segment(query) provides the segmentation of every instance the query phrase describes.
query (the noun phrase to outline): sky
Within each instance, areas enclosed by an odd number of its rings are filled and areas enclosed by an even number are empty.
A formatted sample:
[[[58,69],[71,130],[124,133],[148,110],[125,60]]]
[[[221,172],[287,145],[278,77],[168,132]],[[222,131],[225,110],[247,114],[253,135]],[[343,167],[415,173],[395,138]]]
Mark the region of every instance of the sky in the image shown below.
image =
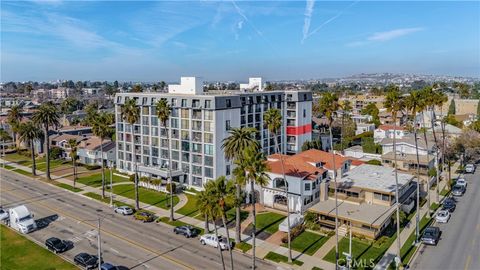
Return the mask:
[[[163,1],[38,1],[1,1],[1,43],[0,56],[1,70],[0,81],[47,81],[61,79],[81,80],[158,81],[176,82],[182,76],[198,76],[208,80],[246,81],[248,77],[261,76],[268,80],[281,80],[338,77],[361,73],[387,72],[480,77],[480,1],[459,2],[455,1],[331,1]]]

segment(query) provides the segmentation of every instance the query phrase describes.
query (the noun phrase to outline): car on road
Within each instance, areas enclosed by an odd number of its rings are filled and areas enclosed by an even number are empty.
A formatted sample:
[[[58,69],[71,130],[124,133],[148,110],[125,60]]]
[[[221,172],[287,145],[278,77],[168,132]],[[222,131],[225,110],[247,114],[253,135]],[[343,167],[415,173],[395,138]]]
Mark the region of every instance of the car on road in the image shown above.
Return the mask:
[[[441,223],[447,223],[449,220],[451,216],[450,212],[447,210],[439,210],[435,217],[436,222]]]
[[[102,263],[100,269],[103,270],[116,270],[119,269],[115,266],[109,263]]]
[[[97,256],[88,254],[86,253],[78,253],[74,258],[74,263],[86,269],[93,269],[98,267],[99,261]]]
[[[464,194],[466,190],[464,186],[460,185],[454,185],[452,189],[452,195],[455,196],[463,196],[463,194]]]
[[[465,167],[465,172],[468,173],[472,173],[472,175],[475,171],[475,165],[473,164],[467,164]]]
[[[117,213],[124,215],[130,215],[134,213],[134,211],[131,207],[127,206],[119,206],[114,208],[114,212]]]
[[[152,213],[145,211],[139,211],[134,214],[134,219],[139,220],[145,222],[152,222],[154,219],[154,215]]]
[[[446,210],[450,212],[452,212],[454,211],[456,207],[456,203],[454,199],[449,197],[450,198],[446,198],[443,202],[443,205],[442,210]]]
[[[425,229],[421,238],[421,240],[424,244],[433,245],[437,245],[438,242],[440,237],[440,229],[437,227],[430,227],[430,226]]]
[[[457,185],[464,186],[465,188],[467,187],[467,183],[465,178],[458,178],[455,184]]]
[[[8,210],[4,210],[3,208],[0,208],[0,221],[4,222],[5,221],[9,218],[9,215]]]
[[[183,235],[187,238],[189,238],[194,237],[198,235],[199,231],[198,229],[193,227],[189,225],[185,225],[187,226],[179,226],[175,227],[173,231],[174,231],[175,234],[179,234]]]
[[[208,245],[217,248],[219,244],[220,245],[220,249],[223,250],[229,249],[226,239],[220,235],[218,241],[217,238],[214,234],[205,234],[200,237],[200,243],[203,245]]]
[[[48,249],[55,253],[61,253],[73,248],[73,242],[66,240],[60,240],[59,238],[53,237],[49,237],[45,242],[45,244],[47,248]]]

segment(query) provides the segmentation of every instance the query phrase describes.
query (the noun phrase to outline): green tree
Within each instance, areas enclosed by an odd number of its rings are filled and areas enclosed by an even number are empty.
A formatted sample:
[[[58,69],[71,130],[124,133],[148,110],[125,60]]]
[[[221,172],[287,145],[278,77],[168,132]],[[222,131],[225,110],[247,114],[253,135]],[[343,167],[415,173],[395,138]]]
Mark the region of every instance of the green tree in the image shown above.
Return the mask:
[[[22,117],[22,111],[23,111],[22,107],[18,105],[13,105],[7,113],[7,122],[10,126],[13,134],[13,140],[16,147],[17,145],[17,134],[19,131],[19,129]]]
[[[342,120],[341,127],[341,150],[342,154],[343,154],[345,146],[344,144],[345,130],[345,122],[347,119],[351,119],[350,117],[351,111],[352,113],[353,107],[351,106],[351,102],[347,100],[346,100],[339,104],[339,107],[342,111],[342,115],[341,122]]]
[[[143,87],[139,84],[137,84],[133,86],[132,91],[133,92],[137,93],[139,92],[143,92]]]
[[[379,166],[383,165],[382,164],[381,161],[372,159],[372,160],[367,161],[366,164],[374,165]]]
[[[140,109],[137,105],[136,99],[129,99],[124,102],[121,106],[121,112],[122,120],[126,122],[130,125],[131,129],[131,134],[129,134],[131,138],[131,142],[132,156],[134,165],[135,185],[135,207],[137,211],[139,208],[139,204],[138,181],[138,172],[135,148],[134,139],[134,124],[138,122],[140,117]]]
[[[386,96],[385,100],[384,105],[388,112],[390,112],[394,121],[394,130],[396,130],[397,123],[396,118],[397,120],[397,114],[404,109],[404,101],[398,88],[395,87],[389,91]],[[400,251],[401,247],[400,236],[400,212],[399,191],[397,165],[396,137],[396,131],[393,134],[393,142],[394,162],[395,168],[394,166],[395,178],[395,197],[396,203],[397,237],[397,256],[401,264],[401,256]]]
[[[361,110],[361,114],[368,115],[372,116],[372,120],[371,122],[375,124],[376,128],[377,127],[382,123],[380,123],[379,114],[379,110],[375,103],[370,103]]]
[[[24,143],[27,143],[30,147],[32,162],[32,173],[35,177],[36,173],[36,167],[35,152],[34,141],[41,138],[42,134],[41,130],[31,121],[27,121],[29,122],[22,123],[20,124],[19,129],[19,140]]]
[[[314,141],[305,141],[302,146],[301,149],[302,152],[310,149],[314,149],[321,150],[322,148],[322,144],[320,140],[316,140]]]
[[[456,113],[456,109],[455,100],[452,98],[451,102],[449,106],[448,113],[450,115],[455,115]]]
[[[43,126],[45,146],[46,158],[46,165],[47,163],[46,172],[47,180],[51,180],[50,171],[50,152],[49,133],[50,127],[58,126],[59,122],[59,116],[58,111],[54,104],[50,102],[41,104],[37,111],[33,115],[32,120],[36,126]]]
[[[12,140],[12,138],[9,134],[8,132],[3,129],[0,129],[0,139],[2,142],[2,150],[3,156],[5,156],[5,152],[6,142]],[[3,167],[5,167],[5,162],[2,163]]]
[[[72,159],[73,171],[73,186],[75,189],[76,185],[77,176],[76,159],[78,158],[77,151],[77,140],[72,138],[68,140],[68,145],[70,149],[70,158]]]
[[[92,131],[94,135],[100,138],[101,165],[102,173],[102,198],[105,198],[105,172],[104,168],[105,164],[103,148],[103,144],[105,139],[111,137],[111,134],[114,132],[112,128],[108,123],[108,118],[107,114],[103,113],[102,114],[98,114],[94,119],[92,124]]]
[[[234,128],[228,131],[230,135],[222,141],[222,147],[226,159],[234,162],[237,160],[241,159],[243,154],[246,149],[250,147],[259,148],[259,142],[253,137],[257,131],[255,128],[241,127],[243,128]],[[233,174],[235,178],[237,202],[235,206],[236,208],[236,229],[235,227],[236,234],[235,239],[238,244],[241,240],[241,214],[240,209],[242,198],[242,188],[246,183],[245,170],[235,168]]]
[[[273,134],[275,144],[277,152],[280,154],[280,159],[282,170],[282,174],[283,180],[287,183],[287,179],[285,173],[284,163],[283,158],[283,152],[278,141],[278,136],[282,127],[282,116],[279,110],[274,108],[269,108],[264,114],[264,124],[267,128],[270,134]],[[287,225],[288,251],[288,262],[291,263],[292,261],[291,244],[291,240],[290,233],[291,235],[290,226],[289,194],[288,187],[286,183],[284,192],[285,192],[287,202],[286,206],[287,214]]]
[[[170,183],[174,182],[171,175],[172,173],[171,164],[170,146],[169,131],[170,131],[167,124],[170,118],[172,109],[168,103],[166,99],[161,99],[157,102],[156,107],[156,114],[162,125],[166,131],[166,135],[168,144],[168,173],[169,177],[166,180]],[[170,189],[170,221],[174,221],[173,189]]]
[[[259,151],[258,147],[249,147],[245,149],[242,159],[237,159],[235,162],[236,165],[245,171],[245,177],[246,181],[250,183],[250,200],[252,205],[252,209],[253,219],[252,224],[253,228],[252,233],[252,250],[253,254],[252,263],[252,269],[255,269],[255,262],[256,258],[255,254],[256,226],[256,199],[254,186],[256,185],[262,188],[269,183],[269,179],[266,173],[267,167],[266,161],[264,155]]]

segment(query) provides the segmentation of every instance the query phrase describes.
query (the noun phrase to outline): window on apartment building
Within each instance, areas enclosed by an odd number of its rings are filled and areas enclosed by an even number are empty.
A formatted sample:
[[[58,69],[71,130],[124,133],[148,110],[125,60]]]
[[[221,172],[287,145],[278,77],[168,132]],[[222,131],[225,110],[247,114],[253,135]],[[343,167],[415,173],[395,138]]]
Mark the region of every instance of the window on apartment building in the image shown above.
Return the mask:
[[[197,131],[201,131],[202,129],[202,121],[192,121],[192,129]]]
[[[120,103],[121,101],[121,96],[118,96],[117,99],[117,103]]]
[[[181,139],[184,140],[189,140],[190,138],[190,136],[189,131],[185,130],[182,130],[181,133]]]
[[[229,108],[230,108],[232,104],[231,103],[231,99],[226,99],[226,107]]]
[[[231,129],[231,124],[230,120],[226,120],[226,122],[225,126],[227,131]]]
[[[303,100],[307,100],[307,94],[303,94]]]
[[[190,165],[187,163],[182,163],[182,171],[187,174],[190,172]]]
[[[208,109],[211,108],[211,100],[205,100],[205,106],[204,107]]]
[[[159,153],[158,148],[154,147],[152,147],[152,156],[157,157],[158,157]]]
[[[306,115],[306,109],[303,109],[303,116],[305,119]]]
[[[213,134],[211,133],[204,133],[204,142],[207,143],[213,143]]]
[[[200,177],[192,177],[192,185],[199,187],[202,187],[203,183],[202,182],[202,178]]]
[[[181,150],[184,151],[190,151],[190,143],[188,142],[182,141],[181,146]]]
[[[170,123],[171,121],[171,128],[178,128],[178,119],[171,119]]]
[[[204,170],[205,177],[207,177],[212,178],[213,176],[213,168],[205,167]]]
[[[144,126],[143,129],[143,134],[145,135],[149,135],[149,127],[148,126]]]
[[[316,183],[314,180],[312,183],[312,190],[315,190],[316,188]]]
[[[213,123],[211,122],[204,122],[204,131],[211,132],[213,131]]]
[[[192,119],[197,119],[201,120],[202,118],[202,111],[198,109],[194,109],[193,111],[192,109]]]
[[[213,157],[211,156],[205,156],[204,159],[204,165],[207,166],[213,166]]]
[[[226,171],[225,172],[226,176],[229,176],[231,172],[230,169],[230,165],[226,165]]]
[[[171,117],[178,117],[178,109],[176,108],[172,108],[172,112]]]
[[[193,99],[192,102],[192,107],[199,107],[200,105],[200,100],[196,99]]]
[[[171,129],[171,138],[175,139],[179,139],[179,130],[177,129]]]
[[[187,107],[187,99],[182,99],[181,104],[182,107]]]
[[[176,98],[172,98],[171,101],[172,106],[176,106],[177,104],[177,99]]]
[[[374,192],[374,198],[378,200],[389,201],[390,201],[390,196],[385,194]]]
[[[311,189],[311,184],[309,183],[305,183],[305,191],[310,191]]]
[[[206,145],[204,145],[205,151],[205,155],[213,155],[214,150],[213,149],[213,145],[204,144]]]
[[[158,126],[158,117],[156,116],[152,116],[151,119],[151,125],[156,126]]]
[[[192,165],[192,174],[199,175],[201,176],[202,174],[202,168],[203,167],[199,166]]]
[[[291,101],[293,97],[292,94],[287,94],[287,98],[286,96],[287,101]]]
[[[172,157],[170,157],[174,160],[180,160],[179,153],[178,151],[172,151],[171,154],[172,152]]]
[[[187,162],[189,162],[189,153],[182,152],[182,161]]]
[[[179,164],[178,162],[172,161],[172,170],[178,170]]]
[[[200,164],[201,166],[202,162],[202,156],[200,155],[192,154],[192,163],[196,164]]]
[[[181,118],[190,118],[189,111],[189,109],[181,109]]]
[[[142,100],[142,105],[146,105],[147,103],[147,97],[143,97]]]
[[[206,111],[208,110],[204,111],[204,120],[213,120],[213,111]]]
[[[202,144],[194,143],[192,145],[192,151],[196,153],[202,153]]]
[[[189,129],[189,125],[190,121],[187,119],[182,119],[181,122],[181,128],[184,129]]]
[[[192,132],[192,140],[195,142],[202,142],[202,133],[200,132]]]

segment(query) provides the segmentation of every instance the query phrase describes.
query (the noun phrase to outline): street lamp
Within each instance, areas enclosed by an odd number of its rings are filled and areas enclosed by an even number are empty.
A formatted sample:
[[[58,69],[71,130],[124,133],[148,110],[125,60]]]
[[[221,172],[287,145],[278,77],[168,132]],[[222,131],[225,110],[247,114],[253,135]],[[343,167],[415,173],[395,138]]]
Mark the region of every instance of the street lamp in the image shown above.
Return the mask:
[[[353,257],[352,252],[352,227],[351,220],[349,217],[349,252],[348,254],[344,253],[344,254],[347,258],[348,264],[348,269],[351,269]],[[349,216],[354,213],[359,211],[360,210],[355,210],[353,211],[347,211],[347,215]]]
[[[97,219],[87,220],[82,220],[85,221],[97,221],[97,247],[98,265],[98,270],[101,270],[102,253],[101,248],[101,220],[107,217],[108,216],[114,216],[111,214],[107,214],[109,215],[99,216],[98,215]]]

